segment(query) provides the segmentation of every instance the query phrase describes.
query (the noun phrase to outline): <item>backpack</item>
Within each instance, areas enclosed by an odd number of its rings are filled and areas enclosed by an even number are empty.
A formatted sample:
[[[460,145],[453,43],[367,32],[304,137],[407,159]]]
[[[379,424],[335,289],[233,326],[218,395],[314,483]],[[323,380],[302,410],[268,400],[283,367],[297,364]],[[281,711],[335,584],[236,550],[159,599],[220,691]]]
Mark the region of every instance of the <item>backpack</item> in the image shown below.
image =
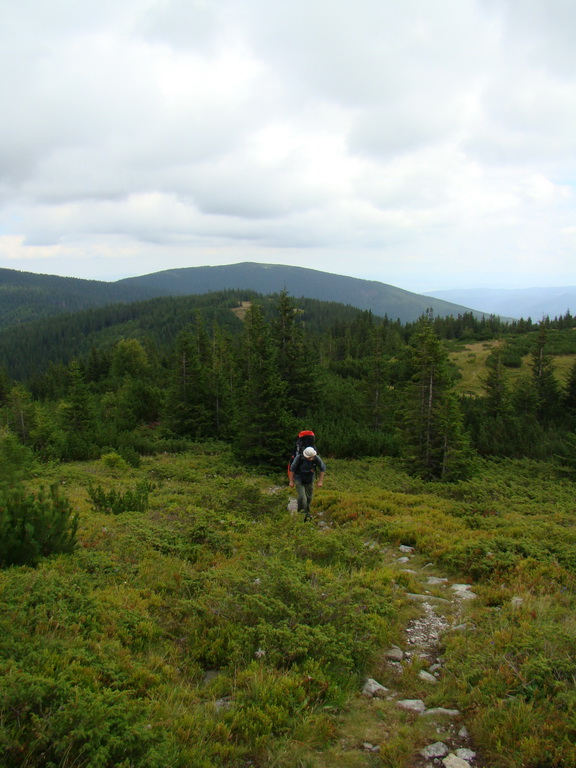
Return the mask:
[[[315,435],[313,431],[309,430],[303,430],[298,434],[288,465],[288,475],[289,473],[291,464],[297,456],[302,454],[305,448],[310,447],[315,447]]]

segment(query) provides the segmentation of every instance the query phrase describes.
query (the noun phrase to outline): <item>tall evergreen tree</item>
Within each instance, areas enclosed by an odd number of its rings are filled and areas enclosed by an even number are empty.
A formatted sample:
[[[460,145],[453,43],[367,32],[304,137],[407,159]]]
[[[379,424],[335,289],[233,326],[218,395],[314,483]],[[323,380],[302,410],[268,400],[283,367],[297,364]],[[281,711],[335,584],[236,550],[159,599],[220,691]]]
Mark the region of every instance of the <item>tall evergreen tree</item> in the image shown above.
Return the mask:
[[[562,398],[562,403],[566,413],[567,413],[573,425],[576,420],[576,361],[572,366],[566,383]]]
[[[504,362],[504,351],[503,346],[500,342],[491,352],[486,361],[486,365],[488,372],[484,382],[485,397],[487,410],[492,417],[503,417],[510,413],[511,409],[511,405],[507,371]]]
[[[238,386],[235,413],[235,436],[234,441],[237,452],[242,459],[250,463],[258,463],[278,467],[282,465],[295,427],[290,417],[286,405],[287,391],[278,368],[277,355],[272,341],[270,329],[264,318],[262,308],[254,303],[247,312],[244,322],[244,330],[242,342],[242,362],[240,374],[243,380]]]
[[[552,422],[560,415],[560,388],[553,371],[552,358],[545,353],[546,337],[546,330],[542,327],[532,354],[532,375],[535,387],[537,399],[537,415],[540,421],[545,424]]]
[[[200,352],[203,347],[198,335],[189,329],[180,333],[176,341],[175,357],[172,372],[172,377],[166,401],[165,418],[167,425],[177,434],[195,439],[209,436],[212,421],[210,411],[209,370],[200,356]]]
[[[470,469],[471,453],[468,437],[464,429],[462,416],[457,399],[453,393],[447,353],[428,320],[422,322],[413,339],[413,377],[407,389],[402,424],[402,434],[405,453],[412,470],[426,479],[451,480],[466,476]]]
[[[298,320],[298,309],[286,292],[282,290],[275,305],[277,316],[272,326],[273,338],[277,348],[277,361],[278,371],[286,387],[287,395],[286,408],[298,419],[305,419],[314,409],[318,403],[319,391],[316,372],[317,366],[311,349],[301,324]]]

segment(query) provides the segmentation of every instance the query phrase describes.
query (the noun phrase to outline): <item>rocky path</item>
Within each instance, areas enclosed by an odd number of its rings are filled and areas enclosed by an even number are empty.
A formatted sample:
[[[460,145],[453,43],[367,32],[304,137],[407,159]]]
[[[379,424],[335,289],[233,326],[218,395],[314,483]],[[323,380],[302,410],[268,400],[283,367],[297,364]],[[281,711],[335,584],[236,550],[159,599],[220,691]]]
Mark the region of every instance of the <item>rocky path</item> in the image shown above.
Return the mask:
[[[398,766],[406,765],[406,752],[411,753],[409,768],[481,768],[485,765],[480,751],[472,742],[462,713],[447,704],[428,706],[427,698],[439,699],[434,689],[443,679],[442,639],[446,633],[471,630],[467,615],[470,604],[476,597],[471,585],[453,582],[437,571],[434,565],[424,561],[412,546],[381,549],[385,564],[398,574],[409,574],[411,585],[418,584],[418,591],[404,593],[409,608],[402,641],[385,651],[383,661],[375,677],[366,680],[357,700],[340,723],[339,756],[334,751],[316,760],[323,768],[337,764],[358,766],[383,764],[376,759],[381,755],[384,765],[394,765],[388,746],[394,736],[394,728],[402,731],[404,741],[398,752]],[[328,531],[330,527],[317,515],[314,522],[320,529]],[[291,498],[288,508],[295,514],[296,500]],[[365,542],[366,546],[379,547],[376,542]]]
[[[453,583],[446,577],[435,574],[433,563],[422,564],[415,548],[401,545],[397,551],[387,549],[385,556],[387,563],[418,580],[422,588],[418,593],[407,592],[406,597],[421,609],[419,615],[408,622],[405,629],[403,648],[392,647],[385,654],[389,665],[397,665],[396,672],[399,678],[403,677],[404,666],[417,661],[425,666],[418,673],[418,679],[433,688],[442,676],[444,659],[441,654],[442,637],[448,632],[467,631],[466,609],[469,602],[477,597],[469,584]],[[399,708],[417,713],[418,717],[433,720],[438,726],[436,730],[438,738],[417,750],[411,768],[431,768],[440,764],[446,768],[467,768],[484,765],[480,755],[471,743],[469,734],[460,712],[447,706],[427,707],[426,698],[401,698],[395,695],[392,699]]]

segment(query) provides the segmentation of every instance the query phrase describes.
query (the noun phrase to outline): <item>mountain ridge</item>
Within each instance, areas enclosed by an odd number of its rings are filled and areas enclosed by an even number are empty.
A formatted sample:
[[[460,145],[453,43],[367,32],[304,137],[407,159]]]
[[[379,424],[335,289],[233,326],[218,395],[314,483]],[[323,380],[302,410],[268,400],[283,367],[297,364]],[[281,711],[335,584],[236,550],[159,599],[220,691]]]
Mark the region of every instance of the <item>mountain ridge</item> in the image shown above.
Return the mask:
[[[178,268],[107,282],[24,272],[0,268],[0,327],[7,327],[36,319],[118,303],[128,303],[169,296],[197,295],[231,289],[248,289],[264,295],[276,294],[284,290],[296,298],[309,298],[345,304],[402,322],[412,322],[430,309],[438,316],[456,315],[472,311],[467,307],[410,292],[385,283],[340,275],[302,267],[244,262],[228,265]],[[484,313],[479,311],[473,313],[481,317]]]

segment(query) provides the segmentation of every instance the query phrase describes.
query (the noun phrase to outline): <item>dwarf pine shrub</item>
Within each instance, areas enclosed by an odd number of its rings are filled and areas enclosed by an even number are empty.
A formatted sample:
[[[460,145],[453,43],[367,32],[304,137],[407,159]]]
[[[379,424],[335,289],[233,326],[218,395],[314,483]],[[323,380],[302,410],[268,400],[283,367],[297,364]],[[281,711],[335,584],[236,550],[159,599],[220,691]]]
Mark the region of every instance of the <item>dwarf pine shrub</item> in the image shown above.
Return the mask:
[[[36,494],[26,493],[21,486],[17,486],[0,490],[0,567],[4,568],[11,565],[36,565],[41,558],[50,554],[71,552],[75,548],[78,519],[67,499],[59,496],[57,486],[53,484],[47,494],[43,488]]]
[[[93,505],[94,511],[108,514],[117,515],[127,511],[138,511],[142,512],[148,510],[148,504],[149,492],[153,489],[153,485],[147,481],[142,481],[136,485],[134,489],[122,493],[113,489],[107,493],[99,484],[96,488],[90,484],[88,488],[88,493]]]

